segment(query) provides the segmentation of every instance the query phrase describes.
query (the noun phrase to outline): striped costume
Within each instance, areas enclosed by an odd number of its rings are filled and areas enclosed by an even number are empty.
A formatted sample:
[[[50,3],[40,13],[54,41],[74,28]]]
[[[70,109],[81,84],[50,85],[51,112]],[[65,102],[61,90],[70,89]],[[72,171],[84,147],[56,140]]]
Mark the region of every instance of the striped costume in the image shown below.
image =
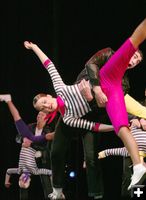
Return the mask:
[[[21,174],[27,172],[34,175],[41,175],[39,174],[47,175],[51,175],[51,170],[43,168],[38,168],[36,163],[35,156],[36,150],[30,147],[26,148],[25,147],[21,147],[21,149],[19,157],[19,167],[17,168],[11,168],[7,169],[7,174],[11,175],[12,174]]]
[[[93,130],[94,125],[95,127],[96,122],[89,121],[85,119],[80,119],[92,110],[91,109],[86,99],[82,96],[80,92],[77,84],[73,85],[65,85],[57,70],[52,62],[48,59],[47,59],[44,64],[45,67],[50,75],[56,93],[64,102],[65,108],[65,112],[63,118],[64,123],[72,127],[75,127],[84,129],[89,130]]]

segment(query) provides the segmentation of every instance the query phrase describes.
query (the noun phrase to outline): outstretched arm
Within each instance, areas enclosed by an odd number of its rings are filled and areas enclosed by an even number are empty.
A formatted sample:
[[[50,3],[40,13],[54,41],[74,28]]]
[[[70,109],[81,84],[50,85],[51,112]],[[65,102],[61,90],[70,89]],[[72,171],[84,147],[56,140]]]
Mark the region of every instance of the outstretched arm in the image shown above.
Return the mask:
[[[109,132],[114,130],[113,126],[111,125],[103,124],[90,121],[89,121],[85,119],[77,118],[70,116],[64,116],[63,119],[64,123],[68,125],[69,126],[73,127],[80,128],[93,131],[94,132]]]
[[[119,156],[128,157],[129,155],[128,151],[127,151],[126,147],[122,147],[124,148],[113,148],[104,150],[98,153],[98,159],[100,159],[104,158],[108,156]]]
[[[31,42],[25,41],[24,44],[25,48],[28,49],[32,50],[37,56],[40,60],[43,65],[47,70],[51,78],[54,88],[56,92],[57,93],[59,89],[57,88],[63,86],[64,86],[64,82],[63,82],[61,77],[52,61],[51,61],[45,53],[35,44]]]
[[[7,169],[5,177],[5,187],[8,188],[12,185],[11,184],[10,179],[12,174],[19,174],[19,169],[17,168],[11,168]]]
[[[141,104],[133,98],[128,94],[127,93],[124,97],[126,106],[126,109],[128,113],[141,118],[146,119],[146,107]]]

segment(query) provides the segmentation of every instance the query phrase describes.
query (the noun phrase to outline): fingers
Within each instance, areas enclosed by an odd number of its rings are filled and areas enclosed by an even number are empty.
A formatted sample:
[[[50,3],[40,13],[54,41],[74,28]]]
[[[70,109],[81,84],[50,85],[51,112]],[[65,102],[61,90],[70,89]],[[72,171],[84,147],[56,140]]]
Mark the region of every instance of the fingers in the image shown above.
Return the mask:
[[[108,100],[105,94],[103,93],[99,93],[97,94],[96,92],[95,98],[98,105],[98,106],[103,107],[105,107],[105,103],[106,104]]]
[[[104,108],[106,106],[105,103],[101,103],[97,102],[98,107],[100,108]]]
[[[80,88],[81,86],[82,90],[87,88],[90,87],[89,82],[90,81],[86,81],[84,78],[80,83]]]
[[[142,118],[141,120],[140,118],[140,125],[141,125],[143,130],[146,130],[146,120]]]
[[[85,91],[83,92],[87,91],[90,91],[91,89],[89,83],[89,82],[84,79],[79,83],[79,87],[80,91]]]
[[[95,98],[97,103],[98,107],[101,107],[102,108],[106,106],[106,103],[107,101],[96,99],[98,98]]]
[[[25,48],[30,49],[31,48],[32,42],[26,41],[24,41],[24,44]]]

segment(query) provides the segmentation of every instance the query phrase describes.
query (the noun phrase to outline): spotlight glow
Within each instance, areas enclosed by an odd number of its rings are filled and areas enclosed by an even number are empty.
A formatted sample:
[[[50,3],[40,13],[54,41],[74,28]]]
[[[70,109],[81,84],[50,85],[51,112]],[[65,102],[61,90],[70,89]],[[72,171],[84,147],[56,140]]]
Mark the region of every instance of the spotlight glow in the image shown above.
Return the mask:
[[[69,174],[70,177],[73,178],[75,177],[75,172],[73,171],[72,170]]]

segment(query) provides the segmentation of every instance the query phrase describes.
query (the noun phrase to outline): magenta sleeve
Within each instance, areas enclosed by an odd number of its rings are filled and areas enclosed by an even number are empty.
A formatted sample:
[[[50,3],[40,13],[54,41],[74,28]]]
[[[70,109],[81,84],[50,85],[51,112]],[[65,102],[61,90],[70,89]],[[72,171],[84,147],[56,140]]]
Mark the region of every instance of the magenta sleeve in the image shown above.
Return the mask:
[[[52,61],[48,58],[43,64],[46,69],[51,62],[52,64]]]
[[[95,124],[92,129],[92,131],[96,132],[100,131],[99,130],[100,123],[95,123]]]

